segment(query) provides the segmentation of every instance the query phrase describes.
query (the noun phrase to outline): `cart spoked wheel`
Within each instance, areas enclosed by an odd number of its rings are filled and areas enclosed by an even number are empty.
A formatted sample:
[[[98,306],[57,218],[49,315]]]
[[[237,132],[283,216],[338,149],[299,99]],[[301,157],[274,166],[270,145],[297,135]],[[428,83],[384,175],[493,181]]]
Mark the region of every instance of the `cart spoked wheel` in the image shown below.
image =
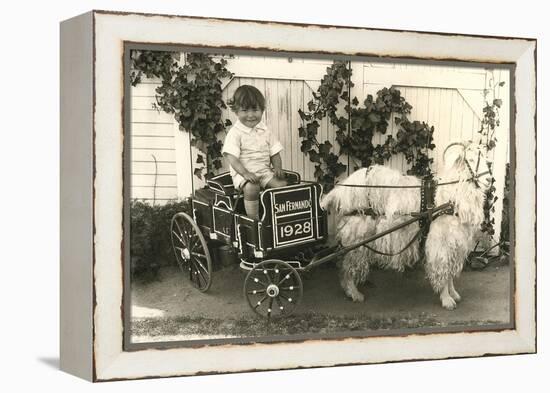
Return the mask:
[[[265,260],[254,267],[247,275],[244,284],[244,294],[250,307],[259,315],[269,319],[275,316],[290,315],[298,305],[303,295],[303,290],[302,281],[298,272],[286,262],[279,260]]]
[[[188,214],[184,213],[178,213],[172,218],[171,225],[171,236],[172,244],[178,265],[184,274],[188,276],[193,285],[197,287],[201,292],[205,292],[211,287],[211,279],[212,267],[211,258],[206,241],[198,226]]]

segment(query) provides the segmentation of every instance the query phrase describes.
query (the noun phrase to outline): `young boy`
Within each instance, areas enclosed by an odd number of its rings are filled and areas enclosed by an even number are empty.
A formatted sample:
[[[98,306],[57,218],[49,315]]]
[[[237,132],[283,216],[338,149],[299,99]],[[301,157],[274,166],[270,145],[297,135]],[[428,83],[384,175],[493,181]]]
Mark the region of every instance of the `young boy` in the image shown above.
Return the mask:
[[[245,210],[248,216],[255,219],[259,219],[259,194],[261,189],[283,186],[287,184],[284,178],[281,158],[279,152],[284,149],[276,137],[261,120],[265,107],[265,99],[260,91],[252,85],[241,85],[235,92],[229,104],[232,110],[236,113],[238,120],[234,126],[230,129],[226,136],[222,152],[230,164],[230,171],[235,188],[243,190]]]

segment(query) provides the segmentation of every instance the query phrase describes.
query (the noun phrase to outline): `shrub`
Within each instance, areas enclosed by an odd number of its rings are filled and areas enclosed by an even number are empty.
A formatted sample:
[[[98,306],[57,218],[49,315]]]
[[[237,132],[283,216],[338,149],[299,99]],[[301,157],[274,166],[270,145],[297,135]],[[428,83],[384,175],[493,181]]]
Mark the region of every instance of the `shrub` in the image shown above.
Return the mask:
[[[145,281],[150,281],[157,278],[158,273],[160,266],[165,265],[174,261],[174,257],[170,235],[170,226],[172,217],[179,212],[185,212],[189,214],[191,210],[189,201],[170,202],[164,205],[153,205],[137,200],[131,201],[130,212],[130,246],[131,274],[133,279],[141,279]]]

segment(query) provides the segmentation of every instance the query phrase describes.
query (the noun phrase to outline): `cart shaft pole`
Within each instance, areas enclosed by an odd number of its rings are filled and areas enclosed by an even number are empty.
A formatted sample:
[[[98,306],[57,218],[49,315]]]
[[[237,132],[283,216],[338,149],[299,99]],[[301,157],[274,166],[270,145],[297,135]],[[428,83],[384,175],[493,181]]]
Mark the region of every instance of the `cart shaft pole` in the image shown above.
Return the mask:
[[[308,266],[303,270],[308,271],[317,266],[334,259],[348,252],[365,245],[386,235],[423,219],[427,215],[432,215],[445,210],[453,205],[450,203],[446,203],[431,210],[419,213],[418,216],[412,218],[404,222],[372,236],[358,243],[342,248],[335,252],[319,259],[314,258]]]

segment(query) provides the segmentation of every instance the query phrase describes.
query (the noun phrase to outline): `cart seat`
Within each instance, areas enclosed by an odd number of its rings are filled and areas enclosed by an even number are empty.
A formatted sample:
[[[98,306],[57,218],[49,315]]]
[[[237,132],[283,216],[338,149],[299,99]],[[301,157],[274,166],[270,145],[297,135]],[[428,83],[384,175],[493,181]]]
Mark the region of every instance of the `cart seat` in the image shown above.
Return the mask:
[[[203,202],[213,206],[222,207],[245,215],[245,212],[242,193],[235,189],[231,176],[229,172],[226,172],[206,180],[207,184],[205,188],[200,189],[195,192],[195,197]],[[290,184],[300,183],[300,176],[297,172],[285,171],[286,178]]]
[[[219,175],[213,177],[207,180],[207,184],[210,189],[217,193],[228,196],[234,196],[238,194],[238,193],[233,184],[233,181],[229,172],[226,172]],[[296,172],[284,170],[286,178],[289,184],[298,184],[301,180],[300,175]]]
[[[231,176],[229,172],[226,172],[219,175],[215,176],[211,178],[206,181],[209,188],[215,192],[224,195],[228,196],[232,196],[236,194],[236,192]]]
[[[207,204],[212,205],[215,203],[216,193],[212,190],[206,187],[196,190],[194,194],[194,198],[202,202]]]

